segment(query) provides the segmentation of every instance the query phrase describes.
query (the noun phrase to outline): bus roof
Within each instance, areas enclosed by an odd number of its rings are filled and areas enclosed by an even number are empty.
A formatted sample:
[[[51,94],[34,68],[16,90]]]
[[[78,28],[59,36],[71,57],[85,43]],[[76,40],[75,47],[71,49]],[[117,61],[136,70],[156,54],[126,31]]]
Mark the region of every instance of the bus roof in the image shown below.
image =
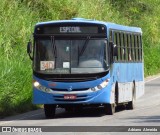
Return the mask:
[[[142,31],[140,27],[134,27],[122,25],[114,23],[108,22],[106,22],[94,20],[82,18],[74,18],[71,20],[66,20],[52,21],[44,22],[40,22],[36,24],[36,27],[46,25],[56,24],[61,23],[61,24],[64,23],[85,23],[96,24],[100,24],[105,25],[108,29],[112,29],[124,31],[137,32],[142,33]]]

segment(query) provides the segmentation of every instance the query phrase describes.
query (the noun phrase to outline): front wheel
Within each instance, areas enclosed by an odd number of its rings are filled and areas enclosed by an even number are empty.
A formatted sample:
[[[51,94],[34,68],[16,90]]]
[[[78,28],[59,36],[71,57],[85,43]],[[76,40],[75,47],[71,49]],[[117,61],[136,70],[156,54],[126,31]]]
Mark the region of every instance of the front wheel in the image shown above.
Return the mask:
[[[115,113],[115,104],[106,104],[104,105],[105,113],[105,114],[112,115]]]
[[[56,105],[52,104],[44,104],[44,110],[46,118],[54,118],[56,109]]]

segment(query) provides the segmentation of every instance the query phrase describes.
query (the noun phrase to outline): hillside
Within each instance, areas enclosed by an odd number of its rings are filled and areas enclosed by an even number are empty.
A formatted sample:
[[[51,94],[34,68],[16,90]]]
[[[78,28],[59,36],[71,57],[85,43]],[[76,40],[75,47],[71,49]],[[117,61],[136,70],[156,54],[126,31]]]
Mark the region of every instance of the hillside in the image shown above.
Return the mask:
[[[64,0],[11,0],[2,0],[0,8],[0,74],[1,75],[0,82],[0,116],[10,115],[11,114],[23,112],[27,110],[35,109],[37,107],[32,105],[31,101],[32,95],[32,77],[31,62],[26,52],[26,45],[33,31],[34,26],[37,22],[64,19],[69,19],[73,17],[78,17],[87,18],[122,24],[132,26],[137,26],[142,28],[143,32],[143,36],[145,71],[145,76],[151,75],[160,72],[160,9],[160,0],[134,0],[134,2],[129,0]]]

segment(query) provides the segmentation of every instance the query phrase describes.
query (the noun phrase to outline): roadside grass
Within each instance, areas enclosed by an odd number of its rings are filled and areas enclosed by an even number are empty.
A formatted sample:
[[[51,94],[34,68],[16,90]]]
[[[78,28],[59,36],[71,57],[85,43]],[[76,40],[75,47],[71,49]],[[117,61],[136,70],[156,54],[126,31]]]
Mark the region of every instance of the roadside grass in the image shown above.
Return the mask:
[[[22,112],[36,108],[36,106],[32,105],[31,99],[32,97],[32,78],[31,63],[28,58],[27,56],[26,49],[26,44],[31,32],[32,25],[34,16],[30,11],[31,10],[26,10],[24,6],[20,7],[17,1],[11,1],[5,0],[1,2],[0,11],[1,16],[0,17],[0,72],[0,76],[1,74],[0,81],[0,117],[2,117]]]
[[[27,111],[38,108],[39,107],[32,104],[32,64],[26,52],[26,48],[27,42],[33,32],[34,26],[37,22],[43,21],[47,21],[63,19],[70,19],[75,17],[79,17],[117,23],[132,26],[136,26],[141,27],[143,32],[143,36],[145,76],[152,75],[160,72],[160,17],[158,16],[160,13],[160,1],[156,0],[135,0],[133,3],[128,0],[123,0],[119,1],[115,0],[84,0],[86,1],[78,0],[22,0],[2,0],[0,8],[0,77],[0,118],[7,116]]]
[[[36,107],[37,106],[33,106],[31,101],[32,97],[32,79],[31,62],[27,60],[29,59],[26,56],[26,58],[20,54],[18,56],[14,55],[8,60],[3,58],[0,58],[1,59],[0,63],[1,63],[0,69],[1,73],[0,84],[0,117],[5,116],[17,113],[19,113],[23,112],[27,110],[35,109]]]

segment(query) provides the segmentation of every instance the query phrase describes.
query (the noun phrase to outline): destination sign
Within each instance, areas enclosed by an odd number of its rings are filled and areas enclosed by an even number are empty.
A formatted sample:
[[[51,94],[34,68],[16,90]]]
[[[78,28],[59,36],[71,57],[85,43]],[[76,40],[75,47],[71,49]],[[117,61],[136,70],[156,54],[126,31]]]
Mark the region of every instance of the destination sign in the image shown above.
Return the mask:
[[[66,27],[60,27],[60,33],[81,33],[81,31],[80,27],[74,27],[68,26]]]
[[[44,25],[46,26],[37,27],[35,30],[36,33],[39,34],[98,34],[102,33],[100,34],[105,34],[106,32],[106,28],[102,25],[81,25],[83,26],[79,25],[75,26],[77,25],[49,25],[51,26]]]

